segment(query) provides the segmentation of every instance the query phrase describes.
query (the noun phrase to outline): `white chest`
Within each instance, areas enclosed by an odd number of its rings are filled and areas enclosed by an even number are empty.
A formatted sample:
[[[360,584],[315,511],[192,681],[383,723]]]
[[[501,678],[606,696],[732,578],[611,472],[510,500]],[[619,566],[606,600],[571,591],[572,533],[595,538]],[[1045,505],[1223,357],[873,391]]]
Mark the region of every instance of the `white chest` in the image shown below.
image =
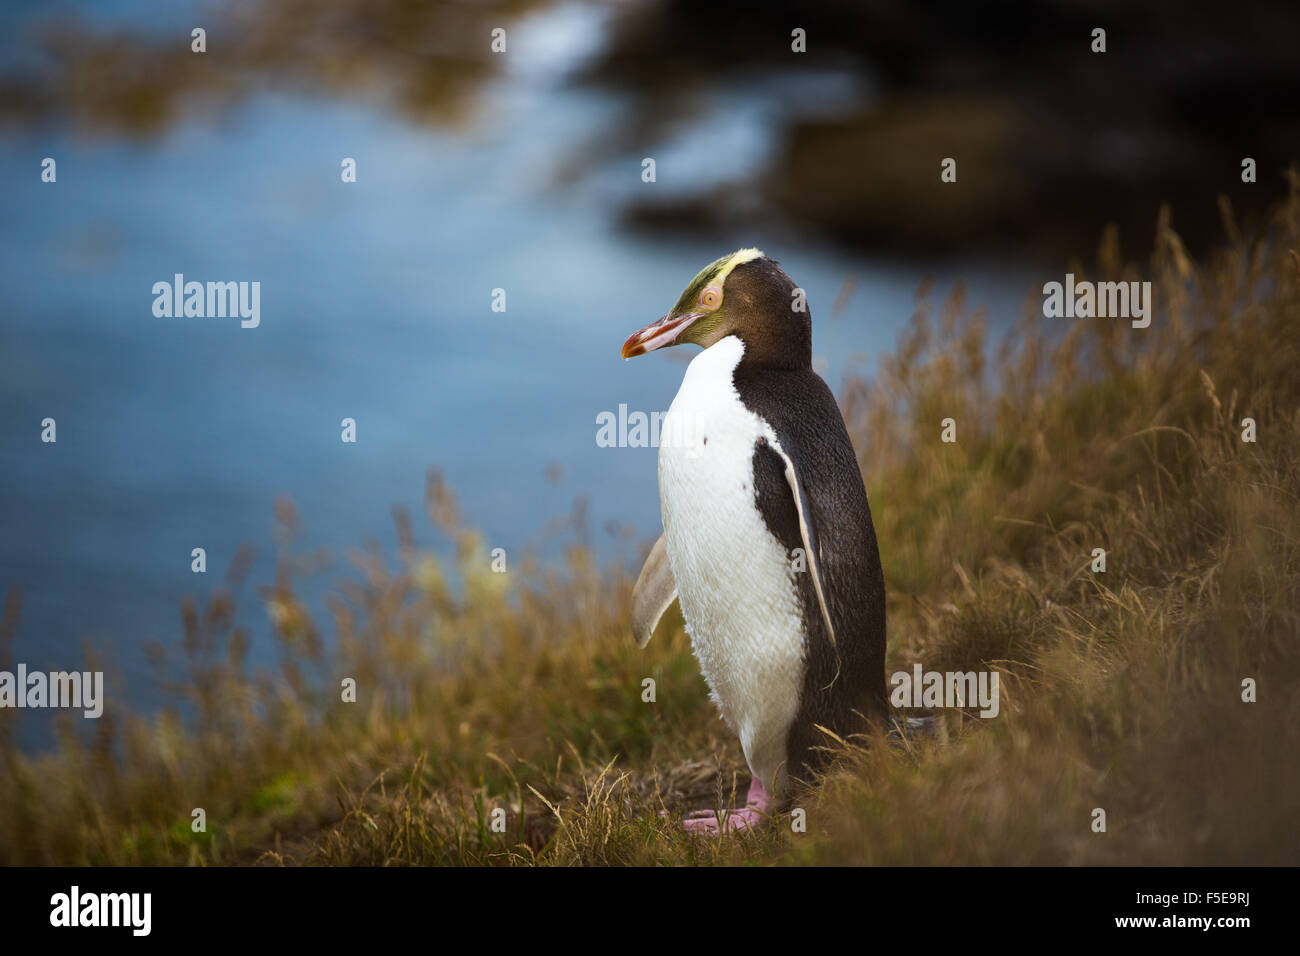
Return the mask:
[[[691,363],[667,416],[659,457],[659,484],[667,553],[693,648],[723,717],[739,736],[750,767],[768,786],[781,787],[775,773],[785,760],[785,736],[796,713],[803,679],[803,628],[791,558],[768,530],[755,504],[752,465],[755,443],[768,432],[763,422],[743,405],[732,383],[732,372],[744,352],[742,342],[730,336],[702,352]]]

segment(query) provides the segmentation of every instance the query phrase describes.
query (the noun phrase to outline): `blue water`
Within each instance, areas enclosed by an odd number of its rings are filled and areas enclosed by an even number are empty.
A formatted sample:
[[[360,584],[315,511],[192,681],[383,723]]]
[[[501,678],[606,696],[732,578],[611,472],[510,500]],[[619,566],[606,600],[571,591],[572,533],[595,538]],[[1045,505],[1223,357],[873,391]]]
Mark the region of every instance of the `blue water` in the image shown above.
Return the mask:
[[[372,537],[391,550],[395,504],[421,515],[426,468],[439,466],[490,545],[515,554],[580,495],[589,497],[593,543],[606,561],[627,561],[659,528],[654,449],[596,447],[596,417],[601,411],[666,409],[685,369],[674,349],[625,363],[617,355],[626,335],[663,314],[699,267],[734,248],[756,244],[775,256],[806,291],[814,316],[815,351],[833,388],[848,371],[869,371],[909,318],[920,279],[937,273],[940,295],[960,276],[998,324],[1017,313],[1027,283],[995,266],[966,263],[930,267],[864,261],[790,234],[739,234],[699,241],[629,235],[616,225],[617,210],[636,191],[745,176],[765,153],[768,125],[783,101],[779,86],[718,93],[710,137],[726,136],[728,150],[702,150],[689,129],[659,152],[659,183],[641,183],[640,155],[614,159],[574,184],[554,185],[576,146],[595,136],[618,103],[568,87],[565,77],[600,40],[600,12],[568,5],[528,21],[511,34],[514,49],[528,49],[486,93],[470,129],[418,128],[368,103],[261,95],[223,115],[196,114],[149,142],[86,138],[62,130],[9,131],[0,153],[0,288],[0,589],[21,585],[24,606],[12,656],[39,670],[76,668],[87,640],[125,677],[125,691],[108,704],[146,709],[158,704],[141,651],[147,639],[174,645],[180,633],[179,599],[209,594],[242,543],[256,547],[253,583],[272,582],[272,503],[283,494],[295,500],[308,532],[304,544],[341,555]],[[193,280],[261,282],[261,326],[242,330],[237,319],[155,318],[151,287],[179,272]],[[239,620],[254,633],[253,663],[270,660],[269,624],[259,600],[246,591]],[[153,24],[154,3],[78,4],[90,16]],[[862,279],[847,311],[832,319],[829,307],[850,273]],[[609,519],[636,529],[620,542],[599,531]],[[343,156],[358,160],[358,183],[339,182]],[[207,577],[189,571],[193,547],[207,550]],[[58,161],[58,183],[40,182],[40,160]],[[357,420],[357,444],[340,442],[340,420]],[[843,78],[802,78],[844,96]],[[45,417],[57,420],[57,444],[39,441]],[[507,312],[491,311],[492,289],[506,289]],[[26,718],[25,741],[43,740],[40,722]],[[552,464],[563,465],[563,481],[544,480]],[[167,23],[191,21],[167,4]],[[730,168],[717,158],[733,153],[746,158]],[[422,521],[422,544],[439,544]]]

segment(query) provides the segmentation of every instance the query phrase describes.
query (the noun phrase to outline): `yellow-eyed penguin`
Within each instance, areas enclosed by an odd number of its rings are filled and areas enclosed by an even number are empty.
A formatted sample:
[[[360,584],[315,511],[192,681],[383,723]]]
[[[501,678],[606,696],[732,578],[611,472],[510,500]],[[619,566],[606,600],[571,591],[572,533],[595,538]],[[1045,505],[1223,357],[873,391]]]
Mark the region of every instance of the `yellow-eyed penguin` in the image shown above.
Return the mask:
[[[811,367],[811,318],[801,292],[775,261],[752,248],[716,260],[693,278],[670,313],[632,335],[621,349],[624,359],[676,344],[693,343],[705,349],[691,361],[661,429],[658,469],[664,535],[654,545],[633,592],[633,633],[641,647],[676,597],[701,668],[725,722],[737,734],[753,777],[746,806],[724,816],[728,829],[753,826],[773,810],[787,810],[792,780],[807,777],[827,739],[817,726],[846,737],[886,714],[884,581],[876,538],[858,462],[833,394]],[[685,821],[691,830],[716,832],[721,824],[714,811],[700,811]]]

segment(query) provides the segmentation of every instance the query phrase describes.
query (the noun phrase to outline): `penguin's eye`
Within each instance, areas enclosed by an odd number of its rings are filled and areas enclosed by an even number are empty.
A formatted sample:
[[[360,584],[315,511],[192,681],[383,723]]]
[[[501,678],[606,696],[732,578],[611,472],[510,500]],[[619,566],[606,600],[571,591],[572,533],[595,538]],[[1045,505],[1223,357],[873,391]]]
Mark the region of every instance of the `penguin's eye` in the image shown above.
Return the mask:
[[[714,308],[721,302],[721,292],[715,287],[708,287],[702,293],[699,300],[701,305],[710,309]]]

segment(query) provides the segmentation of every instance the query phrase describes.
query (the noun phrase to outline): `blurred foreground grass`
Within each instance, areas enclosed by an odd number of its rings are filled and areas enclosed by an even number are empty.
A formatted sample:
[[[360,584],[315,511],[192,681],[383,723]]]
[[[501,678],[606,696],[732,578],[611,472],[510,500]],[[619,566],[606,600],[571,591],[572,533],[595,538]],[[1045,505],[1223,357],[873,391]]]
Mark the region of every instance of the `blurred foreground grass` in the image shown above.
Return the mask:
[[[793,833],[785,819],[763,832],[702,841],[681,834],[671,814],[704,806],[731,806],[749,782],[739,746],[716,717],[681,626],[663,629],[645,652],[634,648],[626,627],[631,580],[574,546],[564,567],[529,565],[493,575],[483,540],[460,524],[451,492],[431,475],[427,510],[458,552],[455,575],[417,543],[410,519],[399,513],[400,555],[357,557],[365,584],[341,584],[331,601],[331,627],[311,619],[294,589],[302,565],[289,548],[297,518],[288,504],[279,509],[280,573],[264,594],[283,654],[274,673],[249,674],[230,596],[186,608],[183,677],[175,689],[195,713],[123,717],[112,708],[88,732],[69,721],[54,751],[26,756],[14,744],[16,711],[0,712],[0,863],[627,864],[740,863],[979,864],[1300,863],[1295,823],[1300,805],[1300,294],[1300,177],[1265,237],[1241,239],[1224,204],[1227,241],[1211,262],[1193,263],[1165,221],[1149,267],[1156,310],[1151,328],[1135,331],[1126,320],[1023,320],[988,368],[984,324],[959,295],[935,308],[922,289],[914,322],[875,382],[848,381],[840,397],[869,487],[890,592],[890,669],[1000,670],[1003,708],[996,720],[944,711],[933,739],[845,743],[819,791],[802,794],[808,832]],[[1108,236],[1092,270],[1073,265],[1079,279],[1139,279]],[[941,418],[957,420],[957,445],[939,442]],[[342,678],[356,678],[357,703],[339,702]],[[1089,571],[1092,548],[1107,549],[1107,573]],[[1258,443],[1240,440],[1244,416],[1258,421]],[[1245,677],[1258,681],[1258,704],[1240,700]],[[641,702],[643,678],[656,679],[657,703]],[[207,832],[191,832],[191,810],[206,810]],[[1107,810],[1107,833],[1090,830],[1095,807]],[[506,811],[506,833],[492,831],[493,810]]]

